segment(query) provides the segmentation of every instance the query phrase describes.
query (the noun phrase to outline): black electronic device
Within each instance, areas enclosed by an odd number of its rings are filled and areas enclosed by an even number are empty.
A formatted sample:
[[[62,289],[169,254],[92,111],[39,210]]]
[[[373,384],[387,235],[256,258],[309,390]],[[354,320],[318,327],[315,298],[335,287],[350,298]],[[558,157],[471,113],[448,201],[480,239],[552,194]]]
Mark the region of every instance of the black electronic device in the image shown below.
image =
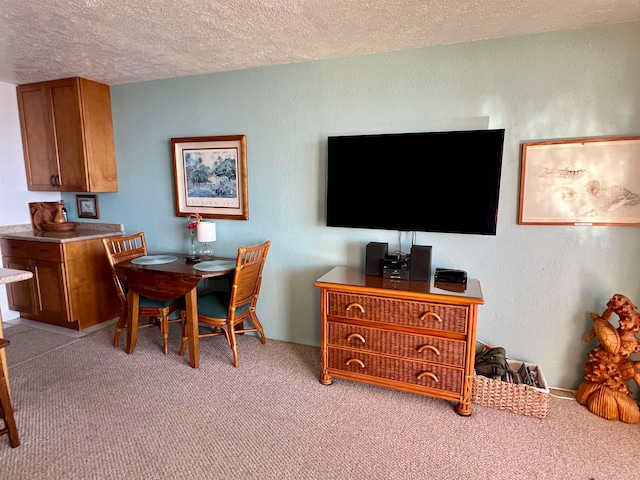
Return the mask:
[[[505,129],[480,130],[341,136],[329,136],[327,146],[326,208],[326,222],[327,226],[408,231],[443,232],[469,234],[496,235],[498,206]]]
[[[434,280],[434,287],[443,290],[459,293],[463,293],[466,291],[467,283],[460,283],[446,282]]]
[[[377,276],[382,276],[382,263],[388,252],[388,243],[375,242],[371,242],[366,245],[365,271],[366,275]]]
[[[431,271],[431,246],[413,245],[412,244],[410,256],[410,280],[415,281],[422,281],[429,282],[431,277],[430,273]]]
[[[437,268],[436,267],[434,281],[439,282],[467,284],[467,273],[462,270],[443,268]]]
[[[410,265],[409,258],[401,253],[397,255],[388,255],[383,259],[382,264],[383,268],[382,273],[383,278],[395,280],[410,280]]]

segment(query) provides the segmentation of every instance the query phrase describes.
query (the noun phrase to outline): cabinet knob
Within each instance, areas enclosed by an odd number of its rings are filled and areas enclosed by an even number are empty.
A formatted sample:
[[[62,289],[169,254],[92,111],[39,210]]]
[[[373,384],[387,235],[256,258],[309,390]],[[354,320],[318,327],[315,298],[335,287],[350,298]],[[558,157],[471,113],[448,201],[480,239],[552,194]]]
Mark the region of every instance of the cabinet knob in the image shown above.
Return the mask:
[[[345,363],[346,366],[348,366],[352,363],[354,363],[358,364],[361,368],[365,368],[365,366],[363,362],[359,359],[355,358],[350,358],[352,359],[348,359]]]
[[[418,375],[418,380],[422,380],[422,378],[427,377],[428,377],[432,379],[436,382],[439,382],[439,380],[437,376],[431,372],[423,372]]]
[[[346,311],[348,312],[353,309],[357,309],[362,313],[364,314],[365,312],[364,308],[361,304],[357,303],[352,303],[347,306]]]
[[[347,341],[350,342],[353,338],[360,340],[362,344],[366,343],[365,338],[361,335],[357,333],[352,333],[347,336]]]
[[[437,314],[433,312],[425,312],[420,318],[420,320],[424,320],[428,318],[429,317],[434,317],[438,322],[442,323],[442,321],[441,317]]]
[[[51,186],[55,187],[56,186],[55,181],[55,175],[52,174],[50,177],[50,182]]]
[[[439,350],[434,346],[432,345],[423,345],[419,347],[418,346],[417,352],[420,353],[421,353],[426,350],[430,350],[434,352],[435,354],[439,356],[440,354]]]

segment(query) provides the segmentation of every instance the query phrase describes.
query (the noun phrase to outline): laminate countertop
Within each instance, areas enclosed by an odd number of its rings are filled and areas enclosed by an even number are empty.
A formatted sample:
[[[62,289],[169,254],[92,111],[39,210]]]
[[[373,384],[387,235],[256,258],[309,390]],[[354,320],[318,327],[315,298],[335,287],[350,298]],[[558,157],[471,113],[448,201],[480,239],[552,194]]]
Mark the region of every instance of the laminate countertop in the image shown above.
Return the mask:
[[[6,239],[35,241],[57,243],[65,243],[97,238],[124,236],[123,224],[114,224],[81,222],[77,222],[77,227],[75,230],[62,232],[46,231],[42,231],[34,230],[30,224],[7,226],[0,226],[0,238]]]

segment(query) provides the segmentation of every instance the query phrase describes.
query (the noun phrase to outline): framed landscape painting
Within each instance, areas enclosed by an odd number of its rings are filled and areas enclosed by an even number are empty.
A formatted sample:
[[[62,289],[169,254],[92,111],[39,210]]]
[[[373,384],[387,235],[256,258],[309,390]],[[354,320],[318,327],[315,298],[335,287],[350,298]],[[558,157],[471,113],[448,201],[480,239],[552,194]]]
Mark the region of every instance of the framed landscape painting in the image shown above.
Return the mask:
[[[248,220],[248,203],[246,153],[246,135],[223,136],[171,138],[174,166],[176,216],[183,216],[198,213],[203,217],[210,218]]]
[[[522,143],[522,164],[520,194],[519,225],[594,225],[617,226],[640,226],[640,137],[616,137]]]

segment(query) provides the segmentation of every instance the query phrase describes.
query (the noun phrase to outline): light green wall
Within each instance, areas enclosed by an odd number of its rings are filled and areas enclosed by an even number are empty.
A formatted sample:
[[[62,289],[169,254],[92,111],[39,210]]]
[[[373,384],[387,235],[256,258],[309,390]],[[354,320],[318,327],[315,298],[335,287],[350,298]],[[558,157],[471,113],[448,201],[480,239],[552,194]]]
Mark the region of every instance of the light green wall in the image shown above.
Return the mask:
[[[335,265],[363,265],[365,243],[382,240],[397,248],[397,232],[324,227],[324,190],[327,135],[483,128],[506,128],[498,233],[496,237],[418,233],[416,243],[433,247],[432,267],[462,268],[482,282],[486,304],[479,309],[478,339],[505,347],[510,357],[540,364],[550,384],[573,389],[579,383],[586,354],[594,345],[581,340],[590,327],[589,311],[602,312],[613,293],[622,293],[639,303],[640,229],[628,227],[517,226],[520,152],[521,142],[560,138],[640,134],[640,22],[612,26],[516,38],[485,41],[116,86],[111,89],[120,192],[99,195],[101,221],[123,222],[127,233],[144,230],[152,252],[186,249],[186,219],[174,215],[171,137],[247,134],[250,221],[217,221],[219,239],[213,247],[218,254],[233,255],[237,247],[269,239],[274,243],[267,263],[258,311],[268,338],[317,345],[319,341],[319,295],[312,282]],[[387,172],[380,172],[380,195],[398,182]],[[402,208],[402,195],[389,196],[390,208]],[[438,204],[424,204],[425,215]],[[403,238],[403,249],[408,250],[409,239]]]

